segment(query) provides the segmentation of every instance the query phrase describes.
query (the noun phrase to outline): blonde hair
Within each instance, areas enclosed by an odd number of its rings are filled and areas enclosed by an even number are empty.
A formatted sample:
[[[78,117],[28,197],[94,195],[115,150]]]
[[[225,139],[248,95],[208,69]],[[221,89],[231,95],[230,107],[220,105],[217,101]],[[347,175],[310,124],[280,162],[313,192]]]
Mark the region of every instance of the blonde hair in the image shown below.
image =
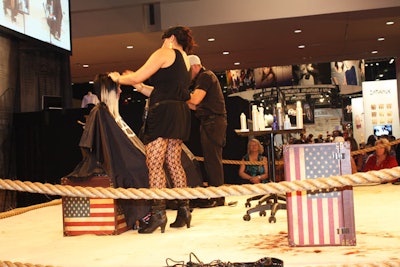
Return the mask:
[[[258,150],[259,154],[263,154],[264,152],[264,148],[258,139],[254,138],[253,138],[249,140],[248,145],[248,152],[249,154],[250,144],[253,142],[257,144],[258,146]]]
[[[384,147],[385,151],[386,154],[390,154],[391,148],[392,147],[387,144],[389,144],[389,140],[385,138],[382,138],[375,141],[375,146],[379,146],[382,145],[386,147]]]

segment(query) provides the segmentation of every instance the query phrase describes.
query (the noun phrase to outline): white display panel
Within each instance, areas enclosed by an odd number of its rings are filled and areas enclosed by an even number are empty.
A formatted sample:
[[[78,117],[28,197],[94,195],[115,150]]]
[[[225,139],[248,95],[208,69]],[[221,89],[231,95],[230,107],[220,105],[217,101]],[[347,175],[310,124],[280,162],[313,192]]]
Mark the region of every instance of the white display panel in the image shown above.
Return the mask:
[[[391,125],[392,134],[398,139],[400,132],[399,122],[397,80],[385,80],[383,81],[379,81],[363,82],[362,86],[363,90],[365,125],[365,138],[374,133],[374,127],[376,126]]]
[[[70,9],[69,0],[2,0],[0,3],[0,25],[16,32],[45,42],[71,52],[70,16]]]

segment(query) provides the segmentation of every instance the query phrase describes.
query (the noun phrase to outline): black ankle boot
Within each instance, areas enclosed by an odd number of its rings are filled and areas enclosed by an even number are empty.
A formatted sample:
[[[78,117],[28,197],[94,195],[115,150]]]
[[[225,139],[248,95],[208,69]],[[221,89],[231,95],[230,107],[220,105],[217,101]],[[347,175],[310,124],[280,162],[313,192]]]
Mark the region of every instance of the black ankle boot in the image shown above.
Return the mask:
[[[175,222],[171,223],[170,226],[170,227],[174,228],[178,228],[182,227],[186,225],[188,229],[189,227],[190,229],[190,224],[192,216],[191,213],[189,206],[189,200],[178,200],[178,205],[177,216]]]
[[[166,211],[166,204],[165,200],[153,200],[153,203],[151,207],[151,215],[150,219],[147,224],[148,225],[143,225],[143,228],[139,229],[138,233],[153,233],[159,226],[161,229],[161,233],[164,233],[167,222]]]

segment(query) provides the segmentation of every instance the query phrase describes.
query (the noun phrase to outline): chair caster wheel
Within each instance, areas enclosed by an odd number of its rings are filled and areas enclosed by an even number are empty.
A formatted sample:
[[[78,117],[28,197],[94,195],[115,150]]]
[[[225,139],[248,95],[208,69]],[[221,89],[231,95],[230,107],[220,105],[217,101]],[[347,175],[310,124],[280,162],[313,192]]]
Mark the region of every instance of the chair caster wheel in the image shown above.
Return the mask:
[[[260,216],[264,216],[265,218],[266,214],[266,211],[260,211],[259,214]]]
[[[251,218],[250,215],[247,214],[243,216],[243,220],[248,221],[250,221]]]
[[[272,216],[269,218],[269,223],[276,223],[276,218]]]
[[[245,205],[246,209],[248,207],[251,207],[251,204],[248,202],[246,202]]]

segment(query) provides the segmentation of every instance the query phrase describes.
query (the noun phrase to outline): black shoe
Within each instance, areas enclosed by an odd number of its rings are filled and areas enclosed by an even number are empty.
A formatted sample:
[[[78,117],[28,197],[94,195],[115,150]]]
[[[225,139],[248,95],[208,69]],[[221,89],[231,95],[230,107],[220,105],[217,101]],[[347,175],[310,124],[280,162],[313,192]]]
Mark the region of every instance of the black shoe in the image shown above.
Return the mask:
[[[153,203],[151,207],[151,214],[150,218],[146,224],[146,222],[141,225],[142,228],[139,229],[137,233],[146,234],[153,233],[159,226],[161,229],[161,233],[164,233],[167,222],[166,211],[166,204],[165,200],[153,200]]]
[[[174,228],[178,228],[182,227],[186,225],[188,229],[189,227],[190,229],[190,224],[192,216],[191,214],[191,210],[189,206],[189,200],[178,200],[179,206],[177,211],[177,215],[176,219],[172,224],[171,222],[170,227]]]

